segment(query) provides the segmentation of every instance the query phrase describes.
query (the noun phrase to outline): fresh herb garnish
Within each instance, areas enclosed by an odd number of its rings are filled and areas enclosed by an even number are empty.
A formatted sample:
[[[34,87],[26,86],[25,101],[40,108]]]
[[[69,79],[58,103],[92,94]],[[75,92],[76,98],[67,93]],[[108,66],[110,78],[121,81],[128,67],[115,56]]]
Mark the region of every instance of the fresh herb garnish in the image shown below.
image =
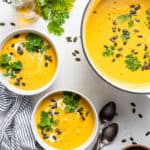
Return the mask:
[[[50,45],[45,45],[47,46],[43,46],[40,50],[41,54],[42,53],[46,51],[50,48]]]
[[[132,19],[130,19],[128,23],[129,28],[133,27],[134,25],[134,20]]]
[[[129,14],[125,14],[118,16],[117,19],[119,22],[119,23],[123,23],[130,19],[131,17],[131,15]]]
[[[39,36],[33,33],[28,33],[26,37],[26,42],[22,43],[23,47],[26,48],[27,51],[32,52],[39,52],[43,53],[44,51],[48,50],[50,46],[48,45],[44,45],[44,40]]]
[[[11,60],[11,56],[7,55],[8,54],[4,54],[0,56],[0,66],[4,67],[4,68],[8,66],[9,66],[10,60]]]
[[[103,56],[107,56],[105,57],[110,56],[114,55],[114,53],[115,47],[113,46],[109,46],[111,47],[105,47],[104,51],[103,52]]]
[[[7,55],[8,54],[4,54],[0,56],[0,66],[6,70],[6,73],[3,75],[8,76],[9,76],[13,78],[17,77],[16,76],[16,72],[20,72],[23,66],[21,61],[19,61],[11,62],[11,58],[12,60],[11,56]]]
[[[149,24],[150,24],[150,9],[146,10],[146,15],[147,15],[146,19]]]
[[[122,33],[121,37],[123,41],[123,42],[127,42],[130,38],[130,32],[128,30],[124,29],[123,31],[122,29]]]
[[[16,73],[21,71],[21,70],[23,66],[21,61],[15,61],[17,62],[12,62],[9,64],[10,65],[5,68],[6,70],[6,74],[3,75],[8,76],[15,78],[16,77]]]
[[[39,128],[43,130],[44,129],[47,131],[51,130],[54,126],[58,125],[58,121],[53,119],[49,114],[48,112],[42,111],[41,114],[40,123],[38,125]]]
[[[149,51],[145,51],[144,56],[144,60],[146,58],[150,58],[150,56]]]
[[[40,13],[44,19],[49,21],[48,25],[47,28],[48,26],[48,30],[51,34],[52,33],[56,35],[60,35],[64,32],[64,28],[62,26],[69,17],[69,13],[71,9],[72,8],[75,1],[76,0],[35,0],[36,6],[36,11]]]
[[[82,97],[78,96],[80,95],[74,94],[71,92],[64,92],[64,96],[63,101],[65,105],[66,105],[64,111],[65,109],[65,112],[71,113],[76,112],[74,111],[78,108],[80,99]]]
[[[117,17],[117,19],[119,23],[123,23],[127,21],[128,21],[128,26],[131,27],[134,25],[134,20],[133,22],[132,17],[136,15],[138,10],[142,7],[139,5],[134,5],[134,7],[130,7],[131,9],[129,13],[125,14],[123,14]]]
[[[130,38],[130,35],[122,34],[121,37],[123,41],[123,42],[127,42]]]
[[[129,54],[126,56],[125,63],[127,68],[132,71],[136,71],[137,70],[142,66],[140,61],[139,61],[137,56],[134,56],[133,54]]]
[[[146,9],[146,14],[150,16],[150,7],[147,11]]]

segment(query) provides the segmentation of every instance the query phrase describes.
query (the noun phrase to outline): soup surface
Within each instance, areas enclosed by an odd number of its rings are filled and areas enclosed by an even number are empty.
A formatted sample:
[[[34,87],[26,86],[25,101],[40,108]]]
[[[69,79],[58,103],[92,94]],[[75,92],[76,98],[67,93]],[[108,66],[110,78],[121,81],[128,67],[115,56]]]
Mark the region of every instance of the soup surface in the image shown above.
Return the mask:
[[[97,70],[103,74],[105,78],[112,80],[119,84],[123,84],[127,86],[130,86],[134,88],[140,88],[143,86],[149,86],[150,84],[150,23],[150,1],[146,0],[99,0],[99,3],[92,9],[90,11],[87,18],[84,31],[85,43],[86,50],[89,57],[92,62],[95,66]]]
[[[40,136],[45,143],[57,149],[66,150],[72,150],[80,146],[86,142],[90,137],[93,131],[95,121],[95,117],[91,107],[90,106],[85,100],[78,95],[74,94],[70,92],[66,92],[62,93],[57,93],[52,95],[48,97],[44,100],[42,102],[39,106],[36,112],[35,120],[37,127],[37,131]]]
[[[45,85],[52,80],[53,77],[56,71],[57,65],[57,59],[55,51],[51,44],[45,39],[35,34],[31,33],[26,33],[28,34],[18,34],[6,41],[0,52],[0,70],[3,74],[3,75],[7,77],[10,83],[18,88],[26,90],[35,90],[40,88]]]

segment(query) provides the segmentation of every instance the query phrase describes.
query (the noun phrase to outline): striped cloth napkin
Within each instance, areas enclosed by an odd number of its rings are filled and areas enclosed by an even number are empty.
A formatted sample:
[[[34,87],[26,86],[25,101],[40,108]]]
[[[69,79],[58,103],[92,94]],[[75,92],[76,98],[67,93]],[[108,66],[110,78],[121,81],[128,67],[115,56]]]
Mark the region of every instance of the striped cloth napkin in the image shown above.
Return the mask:
[[[42,148],[36,143],[35,139],[31,130],[30,122],[32,109],[31,108],[31,101],[29,97],[17,95],[16,94],[11,92],[8,90],[0,83],[0,112],[2,112],[6,113],[6,115],[4,119],[0,125],[0,150],[42,150]]]

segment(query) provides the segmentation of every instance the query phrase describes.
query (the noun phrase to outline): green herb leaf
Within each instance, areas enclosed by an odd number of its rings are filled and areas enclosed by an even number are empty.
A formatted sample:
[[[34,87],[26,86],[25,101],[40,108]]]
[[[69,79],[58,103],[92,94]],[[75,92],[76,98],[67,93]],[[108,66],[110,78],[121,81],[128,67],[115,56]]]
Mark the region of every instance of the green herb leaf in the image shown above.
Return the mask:
[[[8,54],[4,54],[0,56],[0,66],[5,67],[9,66],[10,60],[11,60],[11,56],[7,55]]]
[[[39,0],[40,5],[43,6],[47,4],[47,0]]]
[[[26,48],[27,51],[32,52],[41,52],[42,53],[46,51],[50,48],[50,45],[44,45],[44,40],[42,38],[35,34],[31,33],[29,33],[26,37],[26,42],[22,43],[23,47]]]
[[[43,46],[40,50],[41,54],[42,53],[48,50],[51,46],[49,45],[45,45],[47,46]]]
[[[150,9],[148,9],[147,11],[146,9],[146,13],[149,17],[150,15]]]
[[[122,34],[121,37],[123,41],[123,42],[127,42],[130,38],[130,35]]]
[[[26,39],[27,41],[22,44],[25,49],[26,47],[26,50],[30,52],[34,52],[37,51],[37,50],[42,48],[44,44],[44,42],[42,38],[37,35],[33,33],[29,33],[28,35],[27,33]]]
[[[150,9],[146,10],[146,16],[147,14],[146,19],[147,21],[150,25]]]
[[[81,97],[80,96],[76,94],[74,95],[70,92],[65,92],[64,95],[63,101],[65,105],[66,105],[64,110],[66,111],[64,112],[71,113],[76,112],[74,111],[78,108],[80,99]]]
[[[42,15],[45,20],[48,20],[49,13],[50,11],[48,6],[44,6],[43,8]]]
[[[51,130],[53,126],[54,126],[58,125],[58,121],[53,119],[53,118],[49,116],[48,112],[42,111],[41,114],[40,123],[38,125],[39,128],[42,129]]]
[[[21,70],[23,66],[21,61],[15,61],[17,62],[13,62],[11,65],[12,70],[16,71],[20,71]]]
[[[68,95],[66,95],[63,100],[63,102],[67,105],[69,105],[71,102],[71,97]]]
[[[73,94],[74,93],[65,91],[64,94],[66,96],[67,96],[71,97]]]
[[[147,16],[146,19],[149,24],[150,24],[150,16]]]
[[[146,51],[144,54],[145,59],[146,58],[150,58],[149,51]]]
[[[66,105],[65,110],[64,108],[65,112],[69,113],[73,113],[75,111],[73,107],[70,105]]]
[[[75,100],[77,100],[81,99],[81,96],[76,94],[76,95],[73,96],[74,101]]]
[[[115,47],[113,46],[109,46],[111,47],[105,48],[105,50],[103,52],[103,56],[107,56],[105,57],[110,56],[114,55],[114,53]]]
[[[134,20],[130,19],[128,23],[129,28],[133,27],[134,25]]]
[[[49,32],[54,34],[55,35],[60,35],[58,36],[62,35],[62,34],[64,31],[63,27],[62,27],[58,24],[55,22],[50,22],[47,27]]]
[[[37,11],[42,15],[45,20],[49,20],[48,26],[47,27],[49,32],[52,33],[56,35],[60,35],[64,32],[64,28],[62,26],[69,17],[69,13],[71,9],[72,8],[75,1],[76,0],[35,0],[36,8]]]
[[[125,22],[131,18],[131,15],[129,14],[124,14],[119,16],[118,15],[117,19],[120,23],[124,23]]]
[[[16,71],[21,71],[23,67],[22,62],[21,61],[11,62],[11,58],[12,60],[11,56],[7,55],[8,54],[4,54],[0,56],[0,66],[6,70],[6,73],[2,74],[5,76],[9,76],[13,78],[17,77],[16,76]]]
[[[126,57],[125,62],[127,68],[132,71],[136,71],[137,70],[142,66],[140,61],[139,61],[137,57],[132,54],[128,54]]]
[[[15,70],[14,72],[11,68],[7,67],[6,72],[6,73],[2,75],[6,76],[10,76],[11,78],[15,78],[16,77]]]

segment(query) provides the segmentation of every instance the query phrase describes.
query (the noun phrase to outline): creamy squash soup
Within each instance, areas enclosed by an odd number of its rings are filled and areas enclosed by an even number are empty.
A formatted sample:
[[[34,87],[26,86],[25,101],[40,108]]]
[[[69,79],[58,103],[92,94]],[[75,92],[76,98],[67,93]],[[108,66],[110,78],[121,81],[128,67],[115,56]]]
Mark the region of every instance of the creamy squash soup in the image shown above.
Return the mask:
[[[40,88],[47,84],[51,81],[56,71],[57,65],[57,59],[55,51],[51,43],[42,37],[36,34],[32,33],[21,33],[23,34],[18,34],[14,36],[5,42],[1,50],[0,51],[0,71],[3,75],[7,77],[9,82],[10,83],[20,89],[27,90],[35,90]]]
[[[85,46],[87,54],[90,60],[94,65],[97,71],[101,74],[106,78],[120,84],[125,85],[128,87],[140,88],[145,86],[150,87],[150,0],[94,0],[97,5],[92,8],[88,14],[84,28],[84,32]]]
[[[93,132],[95,121],[95,117],[93,111],[91,107],[87,102],[87,101],[80,96],[71,92],[58,92],[44,99],[40,104],[35,113],[35,120],[37,128],[37,131],[41,139],[48,145],[54,148],[64,150],[72,150],[80,146],[86,142],[89,139]]]

